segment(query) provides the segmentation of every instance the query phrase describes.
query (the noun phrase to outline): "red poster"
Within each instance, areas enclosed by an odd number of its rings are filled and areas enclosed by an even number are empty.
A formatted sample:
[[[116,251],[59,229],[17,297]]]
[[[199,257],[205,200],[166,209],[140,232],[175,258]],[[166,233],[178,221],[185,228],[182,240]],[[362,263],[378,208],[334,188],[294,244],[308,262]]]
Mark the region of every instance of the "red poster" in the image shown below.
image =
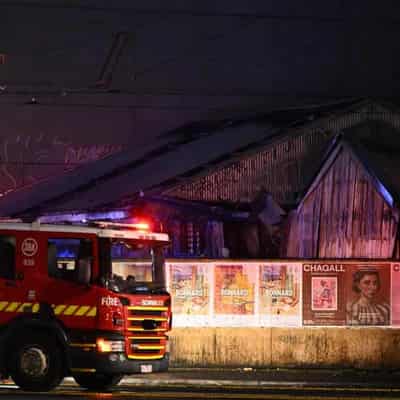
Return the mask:
[[[372,325],[390,325],[390,264],[368,263],[352,264],[348,271],[346,303],[346,320],[348,325],[355,325],[359,326]]]
[[[392,285],[392,325],[396,326],[400,326],[400,263],[395,263],[391,265],[392,271],[391,279]]]
[[[215,265],[215,314],[230,314],[249,315],[254,314],[254,296],[255,278],[257,271],[257,267],[254,265]]]
[[[311,263],[303,264],[303,325],[344,325],[346,322],[345,301],[346,277],[347,265],[339,262],[334,262],[330,263]]]
[[[338,311],[338,280],[337,276],[323,276],[325,277],[317,276],[312,276],[311,279],[311,292],[312,296],[311,303],[311,309],[314,311]]]

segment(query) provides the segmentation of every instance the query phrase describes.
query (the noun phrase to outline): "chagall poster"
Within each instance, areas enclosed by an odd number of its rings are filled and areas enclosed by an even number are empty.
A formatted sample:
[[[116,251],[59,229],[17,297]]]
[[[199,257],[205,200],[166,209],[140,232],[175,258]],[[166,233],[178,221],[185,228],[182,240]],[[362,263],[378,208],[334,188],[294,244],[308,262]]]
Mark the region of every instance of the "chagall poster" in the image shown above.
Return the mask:
[[[345,297],[346,286],[345,284],[348,265],[338,262],[331,262],[329,263],[307,263],[303,264],[303,325],[346,325],[346,320]]]
[[[172,310],[174,315],[190,315],[203,316],[209,314],[209,271],[210,267],[207,263],[189,264],[187,263],[178,264],[169,264],[169,270],[170,290],[172,298]]]
[[[392,297],[391,301],[392,319],[392,326],[400,326],[400,263],[392,263],[391,266],[391,271]]]
[[[215,265],[215,281],[214,304],[214,311],[215,315],[221,314],[244,315],[254,315],[255,309],[255,288],[257,280],[257,264],[224,264],[222,265]]]
[[[299,263],[272,263],[270,264],[260,265],[259,304],[260,323],[264,326],[272,325],[275,326],[297,326],[301,325],[301,269],[302,265]]]
[[[347,288],[346,299],[346,321],[347,325],[364,326],[390,325],[390,264],[386,264],[377,262],[379,263],[367,263],[351,264],[348,268]]]

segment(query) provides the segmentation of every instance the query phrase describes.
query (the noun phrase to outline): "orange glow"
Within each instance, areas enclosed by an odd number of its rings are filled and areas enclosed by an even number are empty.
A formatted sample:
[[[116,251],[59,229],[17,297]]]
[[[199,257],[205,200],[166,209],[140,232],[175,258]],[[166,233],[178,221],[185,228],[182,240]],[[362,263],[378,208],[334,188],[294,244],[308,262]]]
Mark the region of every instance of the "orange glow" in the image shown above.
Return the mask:
[[[97,348],[99,352],[111,352],[112,350],[111,342],[107,341],[106,341],[103,339],[99,338],[98,340],[97,338]]]
[[[137,229],[142,230],[150,230],[150,226],[149,223],[145,222],[139,222],[137,223],[133,223],[132,226]]]

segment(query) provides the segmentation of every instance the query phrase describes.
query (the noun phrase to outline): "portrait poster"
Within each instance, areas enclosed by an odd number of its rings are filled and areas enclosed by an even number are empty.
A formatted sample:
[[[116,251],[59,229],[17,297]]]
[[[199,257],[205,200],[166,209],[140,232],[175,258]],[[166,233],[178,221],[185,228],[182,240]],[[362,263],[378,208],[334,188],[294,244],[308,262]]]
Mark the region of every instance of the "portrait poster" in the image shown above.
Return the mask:
[[[260,265],[259,282],[259,304],[260,324],[263,326],[273,325],[274,326],[301,326],[301,263],[272,263]]]
[[[336,276],[328,277],[313,276],[311,279],[311,292],[312,296],[311,303],[311,307],[313,311],[337,311],[338,303],[337,299],[338,295],[338,291],[337,284],[338,281]]]
[[[356,326],[369,326],[390,325],[390,263],[360,263],[358,264],[351,264],[348,269],[346,301],[346,321],[347,325]]]
[[[215,315],[230,314],[239,316],[254,315],[255,309],[255,287],[257,280],[257,270],[258,264],[252,264],[220,264],[215,265],[214,311]]]
[[[345,300],[346,283],[346,272],[348,267],[346,264],[338,262],[331,262],[327,263],[309,263],[303,264],[303,325],[341,326],[346,324]]]
[[[391,291],[392,295],[391,304],[392,318],[392,322],[391,322],[393,326],[400,326],[400,263],[392,263],[391,266],[391,279],[392,289]]]
[[[172,310],[174,317],[178,315],[196,315],[203,316],[209,314],[209,265],[206,263],[199,263],[195,264],[187,263],[173,263],[169,265],[169,286],[172,299]]]

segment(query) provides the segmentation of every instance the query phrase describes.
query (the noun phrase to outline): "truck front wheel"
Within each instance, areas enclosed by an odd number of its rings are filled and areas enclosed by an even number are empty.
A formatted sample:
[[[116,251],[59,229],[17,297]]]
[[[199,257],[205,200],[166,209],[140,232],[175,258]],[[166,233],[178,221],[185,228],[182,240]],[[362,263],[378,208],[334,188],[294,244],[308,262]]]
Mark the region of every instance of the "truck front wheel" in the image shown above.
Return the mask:
[[[62,362],[63,358],[61,350],[56,341],[50,336],[46,334],[32,333],[26,332],[26,334],[18,336],[14,341],[10,354],[10,374],[15,383],[24,390],[39,391],[47,391],[57,387],[63,378],[63,367]]]
[[[92,374],[86,373],[88,374],[77,374],[73,376],[76,382],[81,386],[87,389],[92,390],[105,390],[113,386],[118,384],[122,379],[123,375],[113,375],[92,373]]]

